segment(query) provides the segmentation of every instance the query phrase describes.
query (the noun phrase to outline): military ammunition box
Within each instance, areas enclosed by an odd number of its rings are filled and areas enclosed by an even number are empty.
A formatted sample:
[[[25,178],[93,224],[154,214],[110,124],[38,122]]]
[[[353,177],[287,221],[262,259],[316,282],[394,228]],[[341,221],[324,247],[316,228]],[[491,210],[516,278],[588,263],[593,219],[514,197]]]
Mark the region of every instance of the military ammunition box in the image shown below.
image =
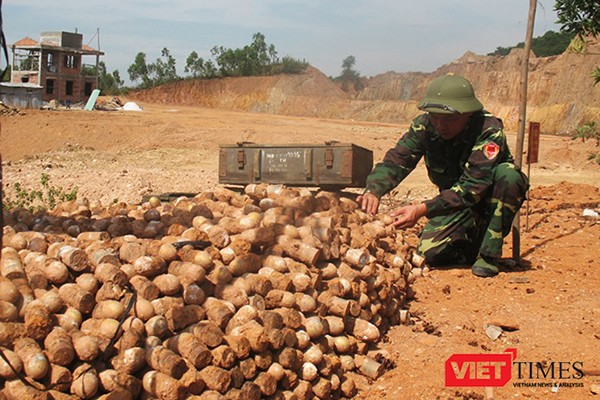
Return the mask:
[[[373,155],[372,151],[350,143],[340,143],[331,141],[323,144],[286,144],[280,145],[270,144],[264,145],[244,142],[231,145],[221,145],[219,156],[219,183],[224,184],[243,185],[253,183],[260,183],[283,184],[290,186],[314,186],[343,188],[344,187],[364,187],[367,177],[373,168]]]

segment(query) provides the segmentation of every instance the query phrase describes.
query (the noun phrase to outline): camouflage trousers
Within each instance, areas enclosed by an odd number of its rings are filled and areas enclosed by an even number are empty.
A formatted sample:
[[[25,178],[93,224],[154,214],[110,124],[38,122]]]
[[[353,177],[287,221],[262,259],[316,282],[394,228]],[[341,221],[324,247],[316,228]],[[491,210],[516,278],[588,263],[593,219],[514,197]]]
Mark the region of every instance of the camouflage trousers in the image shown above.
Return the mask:
[[[502,254],[503,238],[510,233],[514,218],[524,201],[529,185],[527,177],[511,163],[501,163],[494,170],[494,179],[488,193],[485,193],[480,202],[473,207],[450,214],[431,218],[424,228],[416,251],[425,257],[429,265],[434,266],[472,264],[479,254],[499,258]]]

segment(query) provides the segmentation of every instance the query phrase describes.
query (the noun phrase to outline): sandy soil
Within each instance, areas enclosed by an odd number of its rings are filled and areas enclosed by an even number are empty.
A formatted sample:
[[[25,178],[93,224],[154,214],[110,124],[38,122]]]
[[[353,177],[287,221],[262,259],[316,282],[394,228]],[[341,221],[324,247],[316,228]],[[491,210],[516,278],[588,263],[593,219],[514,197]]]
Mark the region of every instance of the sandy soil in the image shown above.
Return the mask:
[[[484,280],[472,276],[468,269],[433,270],[414,283],[415,298],[410,302],[411,324],[393,327],[379,346],[390,353],[394,365],[375,382],[357,376],[361,390],[356,399],[446,399],[523,398],[591,399],[593,386],[600,384],[600,247],[600,220],[582,216],[585,209],[600,211],[600,167],[587,159],[587,154],[598,149],[591,144],[555,136],[544,136],[541,141],[540,162],[530,167],[532,189],[521,216],[521,265],[511,264],[512,242],[510,235],[505,244],[506,266],[497,278]],[[1,116],[1,145],[5,189],[10,198],[15,181],[26,187],[38,186],[43,171],[50,176],[51,184],[67,189],[78,188],[79,196],[107,205],[114,201],[139,202],[144,194],[170,192],[199,192],[218,185],[218,145],[246,141],[261,143],[320,143],[331,139],[353,143],[373,150],[378,161],[406,127],[401,125],[289,117],[221,111],[212,109],[143,104],[143,112],[26,111],[24,115]],[[492,390],[483,388],[445,387],[444,361],[454,353],[478,354],[499,353],[510,347],[517,349],[517,360],[544,366],[570,368],[560,380],[542,376],[519,380],[513,366],[513,378],[507,385]],[[387,205],[421,200],[435,192],[421,167],[387,199]],[[549,387],[516,387],[515,382],[574,383],[582,387],[559,387],[556,393]],[[495,341],[486,336],[485,323],[493,323],[509,327]],[[585,375],[577,380],[572,363],[579,363]],[[508,132],[512,144],[516,141],[514,133]]]

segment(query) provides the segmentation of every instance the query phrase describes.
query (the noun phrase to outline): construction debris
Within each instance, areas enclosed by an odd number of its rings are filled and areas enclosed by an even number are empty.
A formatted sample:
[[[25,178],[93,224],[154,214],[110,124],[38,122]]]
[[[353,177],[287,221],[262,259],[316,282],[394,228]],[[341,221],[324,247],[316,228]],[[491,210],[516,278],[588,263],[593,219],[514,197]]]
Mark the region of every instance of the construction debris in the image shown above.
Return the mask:
[[[25,114],[15,107],[10,106],[5,104],[4,102],[0,101],[0,116],[22,115],[26,115]]]
[[[143,110],[140,106],[133,102],[129,102],[123,103],[120,98],[115,96],[109,101],[97,101],[95,108],[96,110],[107,111],[115,111],[119,110],[130,111],[141,111]]]

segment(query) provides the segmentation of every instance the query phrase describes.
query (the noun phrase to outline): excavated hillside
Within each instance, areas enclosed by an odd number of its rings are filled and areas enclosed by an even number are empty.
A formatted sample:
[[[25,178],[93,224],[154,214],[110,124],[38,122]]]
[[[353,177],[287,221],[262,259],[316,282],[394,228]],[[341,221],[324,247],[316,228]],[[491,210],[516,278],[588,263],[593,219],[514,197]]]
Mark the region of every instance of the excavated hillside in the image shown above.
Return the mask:
[[[523,49],[514,49],[508,56],[482,56],[468,51],[460,58],[429,73],[416,72],[402,73],[389,72],[364,80],[362,89],[353,93],[346,93],[335,83],[314,67],[309,67],[305,74],[262,77],[249,77],[206,80],[187,80],[132,94],[132,98],[145,102],[198,106],[231,110],[298,116],[398,123],[405,123],[418,114],[416,105],[423,95],[429,83],[434,77],[450,72],[463,75],[472,82],[480,99],[488,109],[503,119],[508,130],[517,130]],[[600,119],[600,86],[595,86],[590,72],[600,64],[600,42],[589,43],[582,53],[566,52],[558,56],[548,57],[529,57],[527,121],[540,121],[542,133],[572,133],[576,127],[588,122]]]

